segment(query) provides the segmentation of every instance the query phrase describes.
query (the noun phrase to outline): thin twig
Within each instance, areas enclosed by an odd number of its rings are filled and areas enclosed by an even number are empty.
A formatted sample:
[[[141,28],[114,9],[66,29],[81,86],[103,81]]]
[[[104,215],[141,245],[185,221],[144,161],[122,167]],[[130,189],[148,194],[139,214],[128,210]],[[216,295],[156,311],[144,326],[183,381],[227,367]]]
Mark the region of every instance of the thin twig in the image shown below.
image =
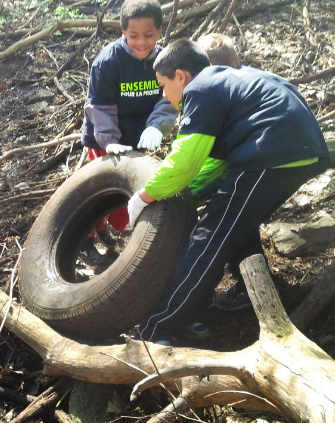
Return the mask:
[[[0,255],[0,257],[1,259],[4,253],[5,249],[7,249],[6,243],[1,243],[3,244],[0,244],[2,248]]]
[[[125,361],[109,353],[101,352],[99,353],[110,357],[111,357],[129,367],[147,376],[149,376],[149,373],[131,363]],[[160,384],[161,387],[165,389],[172,398],[174,401],[175,399],[175,398],[173,394],[162,384]],[[199,418],[195,412],[189,407],[191,411],[195,416],[198,419],[200,419]],[[149,357],[151,357],[150,355],[150,351],[149,353]],[[194,420],[196,421],[200,421],[201,420]],[[142,340],[142,342],[146,342],[144,341]],[[186,399],[185,400],[187,403]]]
[[[149,373],[148,373],[142,369],[136,366],[135,365],[125,361],[109,353],[101,352],[100,353],[100,354],[105,355],[111,357],[116,360],[122,363],[131,368],[136,370],[142,374],[149,376]]]
[[[218,394],[225,393],[241,393],[241,394],[253,397],[265,402],[265,403],[271,405],[269,406],[273,407],[279,411],[278,407],[274,404],[265,398],[261,396],[257,395],[247,391],[233,390],[221,390],[223,391],[219,391],[208,394],[203,397],[205,398],[209,398],[214,396]]]
[[[208,27],[212,19],[218,16],[225,5],[226,4],[226,0],[220,0],[213,10],[209,13],[208,14],[206,18],[196,31],[193,34],[191,38],[192,40],[196,40],[197,39],[199,35],[203,33],[204,28]]]
[[[145,341],[142,337],[138,326],[136,328],[143,344],[156,371],[157,376],[159,377],[160,373],[158,368],[153,358]],[[165,389],[168,394],[172,400],[171,405],[174,409],[177,416],[178,416],[178,413],[174,405],[174,400],[175,402],[176,398],[170,390],[166,387],[164,383],[159,383],[160,386]],[[190,408],[190,410],[195,417],[199,419],[199,418],[194,410]],[[178,390],[181,395],[181,393],[177,384],[176,385]],[[150,375],[146,376],[150,378]]]
[[[243,32],[240,24],[235,14],[233,13],[232,12],[232,17],[234,21],[234,22],[238,29],[240,34],[240,36],[242,40],[242,44],[244,47],[247,43],[246,39],[244,35],[244,32]]]
[[[72,142],[69,150],[66,162],[66,169],[67,173],[70,173],[69,165],[71,154],[73,150],[74,143]]]
[[[141,340],[153,365],[155,369],[157,375],[161,375],[160,374],[159,370],[150,352],[146,342],[142,337],[138,325],[136,328],[140,337]],[[159,385],[165,389],[168,394],[172,399],[172,405],[173,403],[173,402],[176,398],[172,393],[163,383],[159,383]],[[147,378],[149,376],[148,374]]]
[[[75,171],[79,170],[83,165],[86,159],[88,154],[88,150],[87,147],[83,147],[83,150],[79,160],[75,168]]]
[[[176,19],[178,8],[179,0],[174,0],[171,18],[170,18],[167,29],[166,29],[163,45],[167,45],[170,39],[170,35],[172,27],[174,24]]]
[[[180,25],[179,26],[176,30],[171,33],[171,38],[177,38],[178,35],[184,31],[190,26],[193,24],[193,20],[191,19],[188,20],[188,21]]]
[[[305,0],[305,3],[302,10],[303,24],[304,24],[305,34],[307,41],[314,47],[318,46],[317,45],[317,41],[315,35],[311,29],[309,12],[310,2],[310,0]]]
[[[22,256],[23,250],[16,237],[15,239],[16,243],[19,249],[19,255],[13,269],[12,268],[10,282],[9,297],[8,301],[6,305],[6,310],[4,314],[4,317],[1,323],[0,328],[0,332],[1,334],[3,328],[13,301],[13,296],[14,288],[16,284],[17,280],[17,276],[16,276],[18,265],[20,261]]]
[[[69,94],[67,92],[61,84],[58,78],[55,76],[53,80],[56,86],[61,93],[72,102],[76,100]]]
[[[318,117],[318,122],[323,122],[335,117],[335,110],[332,110],[332,111],[324,115],[319,118]]]
[[[96,36],[96,31],[93,33],[92,33],[90,37],[86,40],[78,47],[77,47],[75,51],[70,57],[60,68],[57,73],[57,78],[60,78],[64,72],[64,71],[68,69],[74,58],[81,54],[83,50],[85,50]]]
[[[156,373],[156,374],[160,376],[160,373],[158,368],[152,356],[145,340],[143,339],[139,330],[139,327],[136,327],[136,328],[138,331],[138,333],[143,344],[152,363],[155,369]]]
[[[55,64],[57,71],[59,68],[59,66],[57,61],[55,57],[50,50],[49,50],[44,46],[42,46],[42,49],[45,51]]]
[[[226,13],[226,14],[223,19],[222,24],[220,19],[218,20],[217,21],[215,25],[214,24],[213,32],[215,32],[220,25],[220,28],[221,32],[224,32],[228,23],[230,18],[231,18],[232,14],[238,6],[240,4],[240,0],[231,0],[231,2]]]

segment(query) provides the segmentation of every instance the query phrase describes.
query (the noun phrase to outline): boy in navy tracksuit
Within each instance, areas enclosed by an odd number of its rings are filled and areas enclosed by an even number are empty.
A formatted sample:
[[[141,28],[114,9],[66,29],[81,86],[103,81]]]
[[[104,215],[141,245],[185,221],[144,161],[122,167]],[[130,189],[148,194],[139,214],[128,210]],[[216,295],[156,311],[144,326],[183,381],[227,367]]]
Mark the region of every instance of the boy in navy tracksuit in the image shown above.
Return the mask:
[[[126,0],[122,6],[120,14],[120,21],[122,32],[122,37],[103,48],[94,61],[91,69],[88,93],[84,108],[84,118],[82,132],[82,143],[89,148],[89,156],[91,160],[102,155],[124,153],[134,148],[153,150],[159,147],[164,134],[173,128],[177,114],[167,99],[162,98],[162,90],[157,82],[155,73],[152,67],[153,62],[162,48],[155,44],[161,35],[162,27],[162,13],[160,5],[157,0]],[[127,223],[128,219],[125,212],[122,220]],[[113,217],[111,223],[116,222]],[[119,214],[116,220],[121,219]]]
[[[318,123],[304,100],[295,87],[276,75],[245,66],[235,68],[224,66],[209,66],[208,56],[196,44],[186,40],[178,40],[167,47],[160,53],[153,65],[164,94],[176,108],[181,107],[182,116],[178,135],[172,146],[172,150],[142,190],[134,194],[127,204],[131,226],[135,223],[142,211],[149,203],[171,197],[201,177],[202,171],[208,160],[216,161],[218,170],[227,161],[229,168],[224,177],[217,172],[215,181],[211,177],[207,186],[208,203],[191,234],[187,245],[178,263],[166,295],[159,306],[155,308],[142,326],[141,333],[145,339],[157,339],[164,331],[193,319],[197,308],[207,306],[213,291],[223,274],[225,265],[254,238],[259,236],[258,227],[265,220],[306,181],[326,170],[329,164],[328,151]]]

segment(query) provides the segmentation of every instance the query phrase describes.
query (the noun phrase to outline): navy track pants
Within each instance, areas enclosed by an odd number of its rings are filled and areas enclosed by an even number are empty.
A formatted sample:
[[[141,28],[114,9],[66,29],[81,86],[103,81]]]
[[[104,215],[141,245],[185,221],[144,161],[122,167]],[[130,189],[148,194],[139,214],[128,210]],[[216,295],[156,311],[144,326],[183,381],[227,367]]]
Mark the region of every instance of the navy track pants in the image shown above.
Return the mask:
[[[214,184],[215,188],[209,198],[208,203],[190,236],[187,244],[177,265],[175,273],[159,305],[151,314],[141,327],[141,336],[147,340],[155,340],[164,332],[185,323],[196,320],[197,310],[208,306],[214,289],[223,276],[225,263],[235,259],[249,245],[251,240],[255,241],[255,233],[259,238],[259,225],[263,222],[304,183],[309,179],[325,171],[328,166],[328,160],[321,160],[317,163],[301,167],[253,170],[232,168],[224,181]]]

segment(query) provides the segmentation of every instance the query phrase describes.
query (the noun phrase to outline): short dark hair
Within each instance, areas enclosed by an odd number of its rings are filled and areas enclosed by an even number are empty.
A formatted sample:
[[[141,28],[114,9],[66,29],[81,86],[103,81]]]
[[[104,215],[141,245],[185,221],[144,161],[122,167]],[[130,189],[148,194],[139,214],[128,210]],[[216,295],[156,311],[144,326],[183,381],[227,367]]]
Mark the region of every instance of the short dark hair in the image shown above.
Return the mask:
[[[157,29],[161,29],[163,21],[162,10],[160,4],[157,0],[125,0],[121,8],[120,15],[120,21],[121,29],[123,30],[127,29],[129,19],[140,18],[152,18]]]
[[[196,43],[186,39],[179,39],[179,40],[172,42],[159,53],[153,65],[154,70],[162,75],[172,79],[174,78],[176,69],[186,70],[194,77],[207,66],[210,65],[209,59],[205,51],[201,50]]]

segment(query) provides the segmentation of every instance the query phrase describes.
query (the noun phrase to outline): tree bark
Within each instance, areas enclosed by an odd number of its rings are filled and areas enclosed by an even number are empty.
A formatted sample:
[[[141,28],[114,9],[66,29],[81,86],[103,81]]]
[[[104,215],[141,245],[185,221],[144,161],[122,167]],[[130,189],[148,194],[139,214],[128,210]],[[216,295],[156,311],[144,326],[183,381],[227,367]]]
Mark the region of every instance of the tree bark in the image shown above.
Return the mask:
[[[154,366],[142,342],[130,340],[124,344],[108,346],[88,346],[62,336],[36,317],[19,305],[12,305],[6,321],[6,327],[13,332],[37,352],[44,359],[44,374],[65,376],[84,381],[98,383],[127,384],[139,383],[134,389],[135,396],[148,387],[164,382],[170,390],[182,392],[176,402],[184,409],[183,398],[187,397],[187,403],[194,408],[217,404],[224,405],[239,401],[239,407],[251,410],[266,410],[296,422],[321,423],[333,423],[335,419],[335,361],[320,348],[298,331],[290,321],[281,303],[266,267],[263,256],[255,255],[241,263],[241,270],[260,325],[260,333],[259,340],[248,348],[234,352],[221,352],[188,348],[173,348],[147,342],[151,356],[155,362]],[[155,422],[173,421],[166,416],[174,409],[168,405],[164,415],[155,417]],[[8,298],[5,293],[0,292],[0,317]],[[201,380],[195,375],[210,376]],[[154,374],[143,380],[143,375]],[[159,375],[156,374],[155,365],[159,370]]]

